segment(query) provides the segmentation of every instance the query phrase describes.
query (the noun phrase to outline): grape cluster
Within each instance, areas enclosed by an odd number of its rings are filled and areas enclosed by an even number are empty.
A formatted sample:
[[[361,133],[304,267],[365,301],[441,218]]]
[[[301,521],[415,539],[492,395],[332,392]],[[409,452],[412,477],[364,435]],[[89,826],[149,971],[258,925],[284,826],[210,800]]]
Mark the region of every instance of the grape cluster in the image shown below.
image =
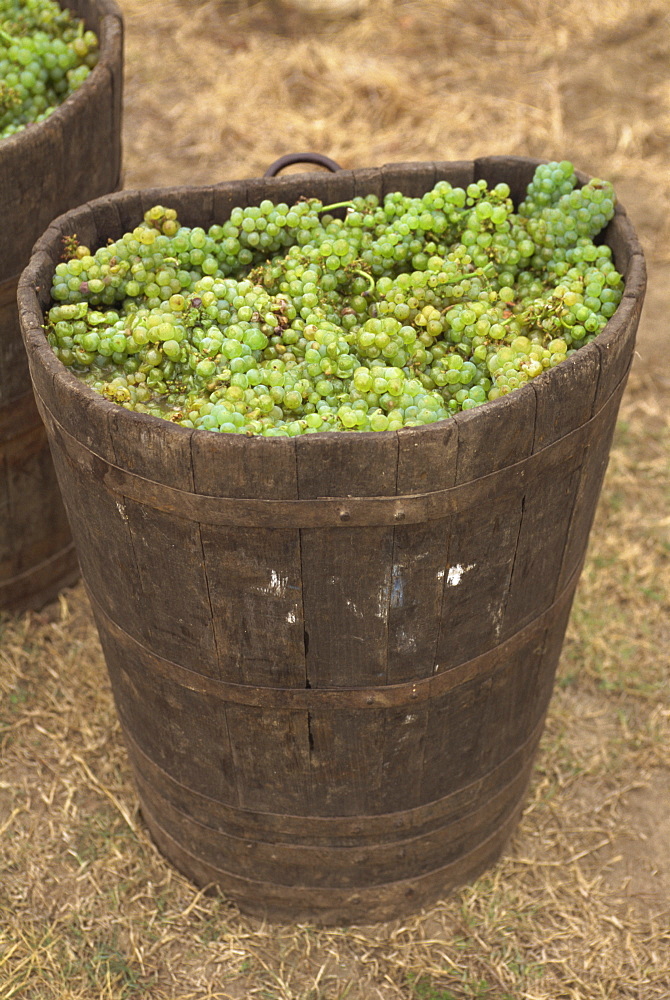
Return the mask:
[[[533,178],[527,188],[526,194],[518,209],[519,214],[526,217],[530,217],[539,214],[544,208],[552,206],[564,195],[570,194],[575,188],[577,184],[577,178],[572,164],[568,161],[562,161],[542,164],[537,167]]]
[[[44,120],[61,103],[84,82],[98,58],[98,39],[94,32],[85,30],[83,22],[53,0],[0,0],[0,139],[20,131],[30,124]]]
[[[154,206],[135,229],[92,253],[72,237],[53,277],[47,332],[56,356],[87,384],[128,409],[160,416],[187,427],[253,435],[290,436],[327,430],[383,431],[432,423],[504,395],[559,363],[600,332],[621,301],[623,283],[608,247],[593,240],[615,211],[612,187],[597,179],[578,189],[570,163],[539,166],[520,209],[515,212],[506,183],[489,190],[484,180],[460,189],[442,181],[419,199],[392,192],[380,202],[375,196],[357,197],[344,205],[326,206],[316,199],[234,208],[228,219],[207,229],[181,226],[174,209]]]
[[[560,277],[567,272],[569,265],[567,254],[581,239],[593,240],[613,216],[615,197],[612,186],[609,182],[596,180],[580,188],[576,188],[563,194],[554,202],[527,216],[527,230],[536,247],[532,262],[533,266],[546,272],[548,279]],[[518,211],[527,210],[528,202],[523,202]]]

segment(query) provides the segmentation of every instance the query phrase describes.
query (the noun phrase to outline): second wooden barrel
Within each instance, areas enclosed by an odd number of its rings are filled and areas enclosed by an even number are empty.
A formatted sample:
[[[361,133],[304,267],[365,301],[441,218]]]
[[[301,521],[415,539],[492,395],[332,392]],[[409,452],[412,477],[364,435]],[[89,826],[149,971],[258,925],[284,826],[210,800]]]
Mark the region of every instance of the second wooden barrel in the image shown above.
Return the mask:
[[[113,0],[70,0],[66,5],[99,35],[100,61],[83,85],[44,121],[0,141],[0,295],[0,610],[15,612],[40,607],[79,577],[77,558],[50,455],[48,441],[34,402],[20,328],[16,301],[18,277],[30,258],[32,246],[56,215],[120,186],[121,168],[122,27],[121,11]]]

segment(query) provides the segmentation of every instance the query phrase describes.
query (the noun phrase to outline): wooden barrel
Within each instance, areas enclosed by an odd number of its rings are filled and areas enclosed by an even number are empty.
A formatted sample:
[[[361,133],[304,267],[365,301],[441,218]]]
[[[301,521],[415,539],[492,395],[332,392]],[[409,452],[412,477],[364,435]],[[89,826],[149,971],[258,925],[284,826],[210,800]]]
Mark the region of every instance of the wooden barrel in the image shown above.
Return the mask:
[[[627,376],[645,287],[643,252],[621,206],[606,234],[627,284],[622,303],[597,339],[560,365],[504,398],[429,426],[382,433],[329,433],[286,438],[247,437],[187,429],[115,406],[84,386],[55,359],[41,328],[60,237],[74,229],[95,247],[129,229],[153,203],[176,207],[183,224],[208,226],[238,205],[316,195],[334,203],[359,192],[421,194],[441,178],[456,184],[507,179],[518,200],[531,176],[536,161],[495,157],[470,162],[402,164],[328,175],[313,173],[200,188],[120,193],[58,219],[40,242],[20,284],[21,319],[35,386],[101,638],[146,822],[163,854],[199,885],[217,885],[245,911],[278,920],[348,923],[393,918],[425,904],[480,873],[498,857],[520,815]]]
[[[17,611],[40,607],[79,576],[76,555],[50,455],[47,438],[34,402],[17,313],[16,294],[19,274],[29,261],[33,244],[55,217],[73,207],[119,187],[121,166],[122,26],[121,11],[112,0],[72,0],[66,5],[99,35],[100,61],[84,84],[46,120],[0,142],[0,297],[0,610]]]

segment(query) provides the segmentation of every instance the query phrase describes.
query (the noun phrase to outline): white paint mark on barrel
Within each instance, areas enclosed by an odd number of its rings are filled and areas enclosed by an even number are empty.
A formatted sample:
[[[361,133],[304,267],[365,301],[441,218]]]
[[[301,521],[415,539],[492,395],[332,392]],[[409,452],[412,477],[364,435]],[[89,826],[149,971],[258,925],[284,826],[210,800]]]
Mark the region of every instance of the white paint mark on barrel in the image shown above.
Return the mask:
[[[268,584],[257,588],[259,592],[279,597],[284,597],[288,583],[288,577],[280,575],[275,569],[270,571],[270,579]]]
[[[447,575],[447,584],[451,586],[457,586],[461,581],[464,574],[475,568],[475,564],[471,564],[467,566],[463,566],[462,564],[457,564],[454,566],[449,567]]]

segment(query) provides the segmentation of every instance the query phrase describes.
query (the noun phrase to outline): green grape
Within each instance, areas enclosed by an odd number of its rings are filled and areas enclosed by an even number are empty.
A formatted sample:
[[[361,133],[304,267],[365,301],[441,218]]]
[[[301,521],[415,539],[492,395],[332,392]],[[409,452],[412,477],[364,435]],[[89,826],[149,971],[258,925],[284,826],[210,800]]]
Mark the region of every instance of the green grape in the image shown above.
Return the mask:
[[[608,247],[592,242],[615,211],[612,186],[597,179],[578,189],[571,163],[539,166],[516,213],[506,183],[489,190],[483,180],[460,189],[441,181],[419,199],[396,193],[354,198],[343,206],[325,206],[316,199],[233,208],[228,219],[207,229],[182,226],[174,209],[154,205],[134,229],[94,253],[70,240],[53,276],[47,336],[56,354],[81,380],[124,408],[162,417],[188,427],[227,433],[289,437],[332,430],[380,432],[429,424],[503,396],[556,365],[599,334],[623,297],[623,282]],[[330,214],[337,207],[348,209],[342,219]]]
[[[15,134],[31,124],[42,121],[85,81],[98,60],[98,40],[94,32],[85,30],[83,22],[53,0],[0,0],[0,139]]]

